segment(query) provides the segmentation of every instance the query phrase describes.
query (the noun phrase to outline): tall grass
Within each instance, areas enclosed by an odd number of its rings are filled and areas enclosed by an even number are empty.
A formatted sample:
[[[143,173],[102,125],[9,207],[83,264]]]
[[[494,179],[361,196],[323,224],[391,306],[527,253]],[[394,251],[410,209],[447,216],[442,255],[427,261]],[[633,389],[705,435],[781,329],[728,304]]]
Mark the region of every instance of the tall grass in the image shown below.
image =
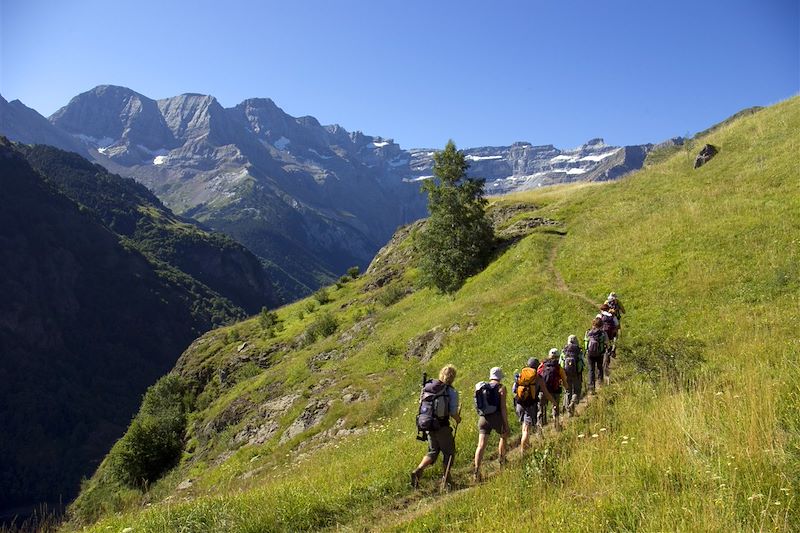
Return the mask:
[[[263,445],[236,447],[231,437],[245,422],[239,422],[186,455],[178,468],[133,505],[128,504],[90,528],[96,532],[136,526],[136,531],[260,531],[335,528],[341,529],[462,530],[554,529],[636,531],[792,531],[800,528],[800,512],[795,496],[800,475],[800,344],[796,331],[800,316],[800,166],[800,99],[796,98],[715,130],[706,140],[721,148],[719,156],[695,172],[681,153],[615,184],[556,187],[495,201],[534,203],[538,215],[563,222],[566,236],[540,230],[511,247],[452,297],[421,289],[387,306],[372,306],[363,277],[332,292],[322,311],[335,313],[339,324],[336,334],[278,356],[267,370],[211,395],[208,405],[193,415],[194,430],[215,419],[241,397],[255,404],[295,390],[303,394],[280,418],[281,432],[302,412],[308,400],[325,399],[332,402],[322,424],[282,443],[279,432]],[[562,433],[550,435],[527,457],[494,472],[487,482],[470,488],[468,463],[477,435],[469,390],[497,364],[509,375],[529,357],[563,345],[568,335],[582,333],[594,311],[585,301],[557,288],[547,264],[555,248],[555,265],[572,291],[599,302],[611,289],[619,293],[628,308],[612,381]],[[456,486],[469,489],[440,497],[435,479],[441,467],[427,471],[419,493],[407,487],[407,476],[426,449],[415,437],[414,418],[421,371],[434,374],[447,362],[456,364],[465,420],[457,433]],[[316,319],[314,315],[299,317],[300,303],[277,311],[286,328],[273,339],[254,340],[255,319],[234,327],[259,350],[299,335]],[[448,333],[443,349],[427,362],[385,355],[437,326]],[[187,367],[218,366],[235,357],[236,345],[215,332],[197,349]],[[334,348],[342,353],[312,372],[306,361]],[[347,437],[313,436],[337,427],[367,430]],[[366,401],[345,403],[344,389],[368,392]],[[342,341],[344,332],[368,319],[374,325]],[[194,480],[189,491],[173,490],[184,477]],[[314,387],[326,378],[334,380],[324,388]],[[405,273],[410,287],[415,273]]]

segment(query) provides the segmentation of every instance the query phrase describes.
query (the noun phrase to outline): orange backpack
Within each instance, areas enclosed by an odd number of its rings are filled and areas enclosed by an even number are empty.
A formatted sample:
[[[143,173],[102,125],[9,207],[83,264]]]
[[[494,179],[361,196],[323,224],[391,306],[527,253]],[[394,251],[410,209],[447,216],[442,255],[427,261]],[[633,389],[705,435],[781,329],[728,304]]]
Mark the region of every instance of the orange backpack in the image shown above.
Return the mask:
[[[530,406],[537,400],[535,392],[535,383],[537,374],[535,369],[526,367],[521,370],[515,386],[515,398],[517,403],[523,406]]]

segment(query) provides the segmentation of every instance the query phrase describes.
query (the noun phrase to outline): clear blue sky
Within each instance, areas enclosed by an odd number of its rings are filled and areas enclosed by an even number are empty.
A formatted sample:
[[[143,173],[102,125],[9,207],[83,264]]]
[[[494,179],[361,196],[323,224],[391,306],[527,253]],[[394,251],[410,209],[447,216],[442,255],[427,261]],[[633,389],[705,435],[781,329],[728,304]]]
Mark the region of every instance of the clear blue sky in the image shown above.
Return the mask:
[[[646,0],[410,1],[301,0],[221,1],[1,0],[0,93],[9,100],[18,99],[47,116],[81,92],[100,84],[124,85],[155,99],[190,92],[213,94],[227,108],[249,97],[269,97],[293,116],[314,115],[324,124],[338,123],[351,130],[393,138],[404,147],[442,147],[450,137],[461,147],[507,144],[519,140],[568,148],[600,135],[610,144],[642,143],[698,131],[747,106],[771,104],[800,92],[800,15],[797,0],[650,1]]]

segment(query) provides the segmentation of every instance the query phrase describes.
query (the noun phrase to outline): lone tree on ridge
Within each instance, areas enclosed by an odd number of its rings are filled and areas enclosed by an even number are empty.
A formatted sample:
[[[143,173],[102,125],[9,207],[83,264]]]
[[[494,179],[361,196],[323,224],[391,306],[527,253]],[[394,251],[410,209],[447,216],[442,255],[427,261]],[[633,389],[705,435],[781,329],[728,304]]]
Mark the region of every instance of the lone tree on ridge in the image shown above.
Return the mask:
[[[443,151],[434,154],[433,179],[426,180],[421,189],[428,194],[429,219],[417,239],[417,249],[421,256],[420,265],[423,280],[427,286],[433,286],[446,293],[455,292],[467,278],[485,266],[494,240],[493,228],[485,215],[486,200],[483,195],[484,179],[466,178],[466,171],[469,166],[463,153],[457,150],[451,139]]]

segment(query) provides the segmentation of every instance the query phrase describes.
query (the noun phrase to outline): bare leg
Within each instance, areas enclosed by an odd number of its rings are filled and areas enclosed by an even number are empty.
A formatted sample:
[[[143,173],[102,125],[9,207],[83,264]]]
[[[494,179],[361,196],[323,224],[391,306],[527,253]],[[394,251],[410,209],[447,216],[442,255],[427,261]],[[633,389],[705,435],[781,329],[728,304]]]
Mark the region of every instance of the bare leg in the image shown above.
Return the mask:
[[[425,455],[420,463],[416,469],[415,472],[420,472],[429,466],[433,464],[433,460],[430,456],[426,455]]]
[[[505,463],[506,443],[507,438],[505,435],[501,435],[499,441],[498,449],[499,461],[501,465]]]
[[[487,435],[479,432],[479,438],[478,443],[475,454],[474,461],[474,472],[476,481],[479,479],[480,465],[482,461],[482,457],[486,446]]]
[[[524,455],[528,444],[530,432],[530,425],[523,422],[522,427],[522,433],[520,446],[521,448],[521,454]]]

